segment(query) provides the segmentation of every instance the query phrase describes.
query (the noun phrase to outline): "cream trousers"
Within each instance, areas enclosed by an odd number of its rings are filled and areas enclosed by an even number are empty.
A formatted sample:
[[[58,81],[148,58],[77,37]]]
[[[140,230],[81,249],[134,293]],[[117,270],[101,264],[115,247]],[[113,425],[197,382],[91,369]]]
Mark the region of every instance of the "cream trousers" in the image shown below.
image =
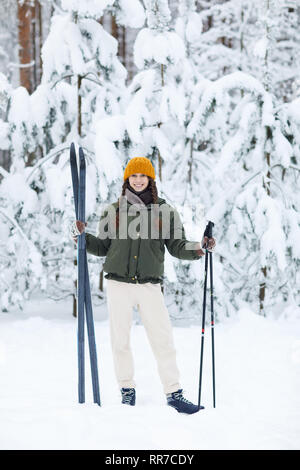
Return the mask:
[[[107,279],[107,301],[109,316],[111,342],[115,371],[118,383],[120,388],[135,388],[133,358],[130,345],[130,333],[132,322],[133,307],[137,305],[141,319],[157,363],[158,371],[163,387],[164,393],[171,393],[181,388],[179,381],[179,373],[176,361],[176,353],[173,339],[172,328],[167,308],[166,308],[160,284],[147,283],[143,284],[133,284]]]

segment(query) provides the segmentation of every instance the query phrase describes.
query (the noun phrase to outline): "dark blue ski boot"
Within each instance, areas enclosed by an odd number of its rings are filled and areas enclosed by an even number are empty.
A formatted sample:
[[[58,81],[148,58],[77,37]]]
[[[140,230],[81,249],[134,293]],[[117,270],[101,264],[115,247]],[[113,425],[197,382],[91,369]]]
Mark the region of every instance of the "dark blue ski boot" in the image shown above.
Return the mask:
[[[192,414],[198,412],[199,410],[205,408],[201,406],[200,407],[199,409],[198,405],[195,405],[183,397],[182,393],[183,391],[184,390],[180,389],[175,392],[168,394],[167,395],[167,404],[172,407],[174,408],[180,413]]]
[[[122,404],[127,404],[133,406],[135,405],[136,398],[135,389],[133,388],[123,388],[121,389],[122,399]]]

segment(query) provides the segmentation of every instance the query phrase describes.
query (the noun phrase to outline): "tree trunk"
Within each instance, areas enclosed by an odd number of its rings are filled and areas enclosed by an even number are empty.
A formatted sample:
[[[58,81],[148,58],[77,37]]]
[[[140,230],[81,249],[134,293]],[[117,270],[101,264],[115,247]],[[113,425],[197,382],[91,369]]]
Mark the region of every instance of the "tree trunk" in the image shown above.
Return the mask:
[[[160,181],[162,181],[162,158],[159,149],[157,149],[158,153],[158,172]],[[161,74],[161,85],[163,88],[165,84],[164,77],[164,66],[162,63],[160,68]],[[162,122],[159,122],[158,124],[158,128],[160,128],[162,124]]]
[[[43,67],[42,58],[41,54],[43,43],[43,35],[42,14],[42,7],[41,2],[37,0],[36,3],[36,7],[35,12],[36,22],[38,26],[38,34],[36,37],[37,46],[36,47],[36,51],[37,51],[35,59],[36,61],[37,79],[36,86],[38,86],[41,82]]]
[[[188,181],[191,185],[192,179],[192,174],[193,158],[193,154],[194,138],[190,139],[190,158],[188,162]]]
[[[11,152],[8,150],[4,150],[0,149],[0,164],[5,170],[9,171],[11,164]],[[2,178],[2,177],[0,174],[0,183]]]
[[[37,28],[36,13],[36,9],[37,1],[35,1],[31,6],[31,40],[32,50],[31,52],[33,65],[32,74],[33,87],[32,92],[37,86],[37,63],[36,58],[37,54],[36,41]]]
[[[32,21],[32,4],[29,0],[25,0],[21,5],[18,1],[18,33],[19,51],[20,73],[20,85],[27,89],[28,93],[32,93],[33,89],[33,67],[32,44],[32,29],[31,25]]]
[[[128,66],[129,66],[126,55],[127,50],[126,45],[126,28],[123,26],[118,25],[114,16],[112,14],[110,22],[110,32],[113,37],[117,40],[118,44],[118,57],[124,67],[128,70]]]
[[[264,280],[260,283],[259,294],[259,311],[260,315],[265,316],[264,307],[264,303],[266,291],[266,285],[267,271],[267,267],[265,266],[261,268],[261,271],[264,277]]]
[[[78,104],[77,113],[77,128],[78,134],[81,138],[82,136],[82,105],[81,88],[82,78],[79,74],[78,76],[77,87],[77,106]]]
[[[259,291],[260,313],[261,315],[265,316],[264,309],[264,303],[266,287],[267,275],[268,267],[264,265],[261,269],[261,271],[264,277],[263,281],[260,284]],[[271,156],[269,152],[265,151],[264,156],[265,159],[267,163],[268,168],[266,176],[267,176],[267,180],[263,182],[263,186],[266,191],[266,192],[269,197],[271,193],[270,188],[270,180],[271,176],[270,167],[270,160]],[[270,127],[266,125],[266,145],[268,141],[272,139],[272,131]]]
[[[116,22],[115,18],[112,14],[111,19],[111,34],[114,38],[118,40],[118,26]]]
[[[260,314],[265,316],[264,309],[264,303],[266,290],[267,278],[268,267],[266,266],[261,267],[261,271],[264,277],[263,281],[260,284],[259,294],[260,308]],[[266,50],[264,58],[263,71],[263,84],[266,92],[270,92],[271,85],[269,69],[269,47],[266,47]],[[270,170],[271,156],[269,151],[265,150],[264,155],[267,164],[268,170],[267,168],[266,180],[267,181],[263,180],[263,186],[266,191],[267,195],[270,196],[270,182],[271,174]],[[269,39],[270,34],[270,30],[268,21],[271,17],[270,8],[270,4],[269,0],[264,0],[265,4],[265,38]],[[265,131],[265,148],[268,148],[268,141],[272,141],[272,129],[268,126],[266,126]]]
[[[158,173],[160,181],[162,181],[162,158],[159,150],[157,147],[158,161]],[[160,121],[158,124],[158,128],[160,128],[162,123]]]

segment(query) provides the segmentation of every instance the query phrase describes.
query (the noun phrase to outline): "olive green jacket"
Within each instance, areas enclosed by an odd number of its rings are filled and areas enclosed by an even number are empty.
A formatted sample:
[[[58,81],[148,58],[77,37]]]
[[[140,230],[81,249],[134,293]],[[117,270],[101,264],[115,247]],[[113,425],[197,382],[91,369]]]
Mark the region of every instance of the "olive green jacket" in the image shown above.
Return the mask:
[[[107,273],[106,278],[132,283],[158,282],[162,283],[164,270],[164,261],[165,245],[171,255],[182,260],[197,260],[201,258],[198,248],[198,242],[190,242],[186,240],[184,228],[180,220],[178,212],[166,203],[164,199],[158,197],[158,205],[137,206],[132,204],[126,199],[124,204],[120,205],[119,218],[119,227],[115,226],[116,213],[118,202],[114,203],[107,207],[101,216],[98,227],[98,236],[86,232],[86,248],[88,253],[97,256],[107,256],[102,269]],[[159,219],[161,226],[157,228]]]

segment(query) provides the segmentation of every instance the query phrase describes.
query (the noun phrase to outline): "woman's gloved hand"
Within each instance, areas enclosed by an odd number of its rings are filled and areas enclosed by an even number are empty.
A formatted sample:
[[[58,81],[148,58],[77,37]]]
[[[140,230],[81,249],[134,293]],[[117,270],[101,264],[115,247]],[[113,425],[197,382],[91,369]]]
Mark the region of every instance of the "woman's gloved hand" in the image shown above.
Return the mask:
[[[81,221],[77,220],[71,224],[70,231],[70,236],[72,240],[76,243],[77,243],[77,237],[82,234],[85,230],[85,228],[87,225],[88,224]]]
[[[203,236],[201,244],[202,248],[206,249],[210,252],[214,252],[213,251],[216,245],[216,240],[213,238],[208,238],[207,236]]]

